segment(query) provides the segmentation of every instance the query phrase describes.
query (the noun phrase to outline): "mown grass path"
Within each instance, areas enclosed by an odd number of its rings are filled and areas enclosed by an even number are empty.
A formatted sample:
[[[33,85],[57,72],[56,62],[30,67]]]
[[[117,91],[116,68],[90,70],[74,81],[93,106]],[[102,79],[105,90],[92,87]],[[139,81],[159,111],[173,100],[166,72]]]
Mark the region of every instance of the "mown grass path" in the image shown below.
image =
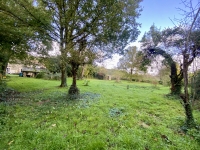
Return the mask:
[[[77,80],[82,95],[79,100],[67,100],[67,88],[59,88],[60,81],[53,81],[29,78],[24,78],[13,76],[8,79],[8,86],[20,92],[20,96],[14,101],[0,104],[0,149],[4,149],[23,150],[21,149],[31,150],[35,149],[40,150],[56,150],[60,149],[91,150],[103,149],[116,150],[125,150],[129,149],[144,150],[179,150],[198,150],[200,147],[200,136],[198,131],[191,130],[188,134],[184,134],[179,128],[184,122],[185,118],[183,108],[179,100],[169,99],[165,95],[169,93],[169,88],[161,86],[154,86],[150,84],[123,81],[119,83],[112,81],[107,81],[90,79],[89,86],[84,86],[84,80]],[[200,111],[194,111],[194,115],[196,119],[197,124],[200,124]],[[72,80],[68,79],[69,86]]]

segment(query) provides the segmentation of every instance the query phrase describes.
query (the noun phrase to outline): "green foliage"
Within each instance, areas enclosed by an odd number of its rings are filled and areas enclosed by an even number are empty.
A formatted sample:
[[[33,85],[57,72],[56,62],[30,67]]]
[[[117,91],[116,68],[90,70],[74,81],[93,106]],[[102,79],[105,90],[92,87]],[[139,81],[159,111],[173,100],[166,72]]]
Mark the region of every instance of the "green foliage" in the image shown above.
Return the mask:
[[[100,55],[97,49],[101,49],[106,56],[110,56],[114,53],[122,53],[124,48],[129,43],[136,40],[139,33],[138,29],[139,25],[136,21],[136,19],[140,14],[141,9],[139,5],[142,0],[132,1],[117,1],[113,0],[101,1],[96,0],[94,1],[74,1],[72,2],[68,0],[54,1],[56,0],[44,0],[38,2],[40,11],[48,16],[52,16],[51,21],[51,25],[48,24],[48,18],[44,24],[51,34],[48,34],[51,38],[59,43],[61,55],[60,68],[61,68],[62,76],[65,76],[66,68],[66,63],[70,64],[72,68],[72,75],[75,77],[77,74],[78,67],[81,65],[90,64]],[[61,87],[65,85],[65,77],[63,77],[61,83]],[[73,80],[73,84],[77,83]],[[36,18],[39,18],[37,14]]]
[[[95,78],[102,80],[105,79],[106,74],[102,73],[96,73],[95,76]]]
[[[53,78],[51,79],[56,80],[61,80],[61,74],[53,74]]]
[[[200,71],[199,71],[192,76],[194,77],[191,77],[191,93],[193,98],[199,100],[200,100]]]
[[[36,77],[36,78],[40,79],[45,77],[45,72],[41,72],[37,74]]]
[[[200,143],[200,130],[198,129],[196,129],[192,128],[194,129],[189,129],[187,132],[187,134],[193,138],[195,140]]]
[[[9,2],[5,1],[1,1],[0,6],[0,20],[2,20],[0,27],[0,70],[5,75],[6,68],[8,63],[10,59],[14,60],[19,58],[20,60],[25,59],[30,51],[33,51],[39,54],[44,55],[50,46],[51,45],[49,39],[46,35],[49,29],[45,29],[45,26],[48,26],[50,22],[49,20],[49,15],[45,13],[46,9],[41,11],[41,7],[35,7],[31,1],[27,1],[25,2],[21,0],[16,1],[10,0]],[[39,15],[41,17],[35,17]]]
[[[118,69],[121,69],[126,71],[130,73],[131,75],[136,72],[141,70],[141,66],[140,68],[142,62],[144,61],[143,59],[143,55],[141,51],[140,52],[138,51],[136,46],[132,47],[129,47],[123,57],[119,59],[118,65]]]
[[[6,82],[4,80],[0,79],[0,102],[5,100],[6,94],[5,96],[5,91],[7,88]]]
[[[83,84],[85,86],[89,86],[89,84],[90,80],[85,80]]]
[[[43,61],[46,67],[49,71],[53,73],[57,73],[60,72],[60,65],[61,61],[60,63],[61,59],[61,56],[55,56],[57,57],[53,56],[55,57],[48,57],[41,60],[42,61]]]
[[[61,74],[59,73],[54,74],[50,73],[41,72],[37,74],[36,77],[38,79],[52,80],[61,80]]]
[[[167,86],[170,86],[170,69],[166,67],[165,67],[160,70],[158,75],[160,79],[159,83],[160,81],[160,84]]]
[[[142,47],[145,48],[157,47],[160,42],[162,41],[162,37],[160,29],[159,29],[153,24],[150,28],[148,32],[145,32],[140,42],[142,43]]]

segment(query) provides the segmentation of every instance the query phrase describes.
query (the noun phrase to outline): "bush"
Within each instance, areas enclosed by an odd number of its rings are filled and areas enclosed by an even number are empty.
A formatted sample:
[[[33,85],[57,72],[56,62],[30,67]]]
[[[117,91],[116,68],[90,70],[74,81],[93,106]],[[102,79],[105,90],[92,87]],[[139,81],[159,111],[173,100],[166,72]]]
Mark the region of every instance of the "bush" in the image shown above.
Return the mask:
[[[83,85],[85,86],[89,86],[89,82],[91,82],[89,80],[85,80]]]
[[[6,95],[5,96],[5,91],[7,87],[6,82],[5,81],[0,79],[0,102],[4,100]]]
[[[36,77],[36,78],[41,79],[45,77],[45,73],[43,72],[41,72],[37,74]]]
[[[36,76],[36,78],[40,79],[51,80],[61,80],[61,74],[49,74],[42,72],[40,74],[39,72]]]
[[[192,77],[191,84],[191,95],[196,99],[200,100],[200,71],[198,72],[197,73],[197,74]]]
[[[55,80],[61,80],[61,75],[60,74],[56,74],[52,76],[52,79]]]
[[[102,80],[105,78],[105,74],[103,73],[96,73],[95,78]]]

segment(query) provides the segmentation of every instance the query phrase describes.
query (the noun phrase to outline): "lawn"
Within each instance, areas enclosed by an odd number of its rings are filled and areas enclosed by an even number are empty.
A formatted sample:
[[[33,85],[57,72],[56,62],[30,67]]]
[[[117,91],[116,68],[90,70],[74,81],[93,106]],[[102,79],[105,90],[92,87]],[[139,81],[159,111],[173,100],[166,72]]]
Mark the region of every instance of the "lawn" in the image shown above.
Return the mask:
[[[151,84],[123,81],[120,82],[90,79],[89,86],[84,86],[84,80],[78,80],[77,83],[82,95],[79,100],[69,100],[67,97],[67,88],[59,88],[60,81],[53,81],[30,78],[24,78],[16,76],[10,76],[7,83],[9,87],[18,91],[10,95],[10,102],[0,102],[0,149],[23,150],[58,150],[62,149],[71,150],[134,150],[200,150],[200,132],[194,129],[185,134],[180,128],[183,124],[185,119],[183,107],[178,99],[172,98],[166,96],[169,92],[169,87],[165,87],[160,85],[155,86]],[[200,112],[194,109],[195,122],[200,125]],[[69,77],[68,86],[72,83]]]

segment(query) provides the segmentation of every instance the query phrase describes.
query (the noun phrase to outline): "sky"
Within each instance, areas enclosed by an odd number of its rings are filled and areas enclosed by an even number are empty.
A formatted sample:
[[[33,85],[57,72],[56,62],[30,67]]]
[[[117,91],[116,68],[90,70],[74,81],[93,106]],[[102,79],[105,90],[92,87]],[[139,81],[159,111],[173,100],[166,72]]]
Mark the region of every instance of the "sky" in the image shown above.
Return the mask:
[[[141,4],[141,8],[144,10],[141,13],[140,17],[138,18],[138,22],[142,24],[140,29],[141,33],[139,37],[141,40],[141,38],[145,31],[149,31],[151,25],[155,24],[156,27],[163,29],[169,27],[173,27],[176,23],[175,19],[179,18],[179,19],[183,17],[180,15],[184,13],[178,9],[180,8],[185,10],[186,9],[182,2],[182,0],[143,0]],[[192,3],[196,3],[200,0],[191,0],[194,2]]]
[[[141,40],[141,39],[145,32],[148,32],[151,26],[151,25],[155,24],[154,25],[162,30],[168,27],[173,27],[176,23],[175,19],[180,19],[183,17],[180,15],[184,13],[178,9],[180,8],[185,10],[186,9],[182,2],[182,0],[143,0],[140,5],[143,10],[142,10],[141,14],[137,20],[139,24],[140,23],[141,23],[141,27],[139,29],[141,33],[140,34],[137,41],[133,43],[130,44],[136,46],[140,47],[138,41]],[[117,55],[113,55],[113,59],[107,60],[106,60],[104,65],[109,69],[117,66],[118,59],[121,58]],[[200,0],[192,0],[193,3],[196,4],[199,2],[200,2]]]

